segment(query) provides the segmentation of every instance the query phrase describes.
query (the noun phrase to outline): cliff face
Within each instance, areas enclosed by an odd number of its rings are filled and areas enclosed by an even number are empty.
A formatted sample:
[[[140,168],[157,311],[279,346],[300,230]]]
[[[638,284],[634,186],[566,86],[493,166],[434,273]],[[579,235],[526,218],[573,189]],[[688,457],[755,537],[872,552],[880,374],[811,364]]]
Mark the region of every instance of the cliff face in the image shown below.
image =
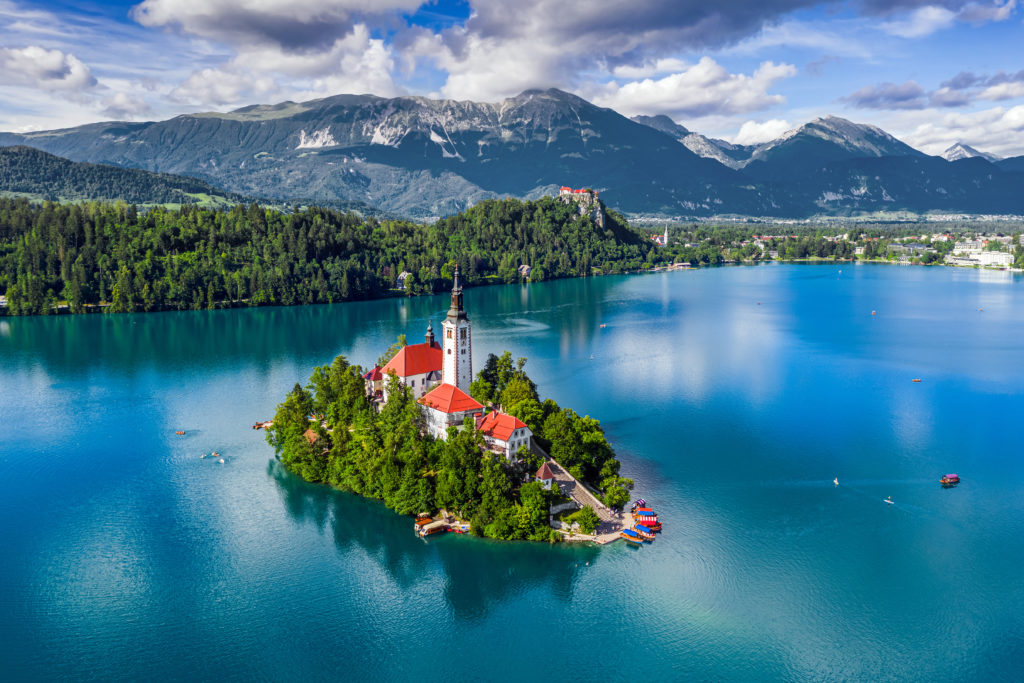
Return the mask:
[[[559,201],[568,204],[576,203],[581,216],[589,216],[599,228],[605,228],[605,216],[604,205],[599,199],[597,192],[590,190],[567,191],[567,188],[562,188],[558,197]]]

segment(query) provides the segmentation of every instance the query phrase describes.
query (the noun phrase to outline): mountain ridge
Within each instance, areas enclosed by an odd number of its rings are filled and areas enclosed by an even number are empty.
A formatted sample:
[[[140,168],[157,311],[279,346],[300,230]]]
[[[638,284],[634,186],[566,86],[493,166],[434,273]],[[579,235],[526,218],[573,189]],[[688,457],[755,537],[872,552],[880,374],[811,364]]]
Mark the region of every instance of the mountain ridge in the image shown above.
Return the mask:
[[[485,199],[513,196],[527,200],[554,193],[563,185],[594,187],[609,204],[629,214],[692,216],[732,215],[802,217],[824,213],[885,210],[986,212],[988,197],[1018,181],[1016,164],[991,165],[992,176],[979,179],[971,169],[956,170],[950,181],[947,168],[928,163],[908,165],[899,158],[931,158],[876,127],[832,116],[813,120],[761,145],[737,145],[698,134],[664,116],[628,118],[559,89],[536,89],[493,103],[424,98],[342,94],[310,101],[252,105],[224,113],[202,112],[154,122],[104,122],[68,129],[21,134],[0,133],[0,144],[25,144],[77,161],[99,162],[195,177],[247,196],[320,202],[360,201],[395,214],[424,217],[449,215]],[[884,159],[869,165],[894,186],[860,194],[864,164],[870,159]],[[936,195],[929,173],[954,186],[958,173],[977,190]],[[843,206],[824,198],[836,196],[858,198]],[[897,176],[899,168],[918,175],[909,179]],[[1008,205],[1024,214],[1024,200]]]

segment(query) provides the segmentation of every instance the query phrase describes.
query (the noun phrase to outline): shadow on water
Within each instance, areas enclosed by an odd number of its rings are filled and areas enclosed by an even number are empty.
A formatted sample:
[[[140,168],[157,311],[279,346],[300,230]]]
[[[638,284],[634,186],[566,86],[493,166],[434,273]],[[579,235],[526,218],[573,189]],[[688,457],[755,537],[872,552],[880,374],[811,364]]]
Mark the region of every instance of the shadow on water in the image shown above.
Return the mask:
[[[444,578],[444,597],[456,618],[471,620],[482,618],[507,599],[542,586],[557,600],[569,603],[581,571],[596,562],[601,549],[591,546],[552,546],[543,543],[501,542],[448,534],[427,541],[413,535],[411,517],[395,514],[378,502],[304,481],[288,472],[278,461],[270,460],[266,472],[276,485],[289,516],[297,522],[309,523],[332,538],[339,552],[344,553],[356,548],[375,561],[398,586],[408,589],[440,572]]]

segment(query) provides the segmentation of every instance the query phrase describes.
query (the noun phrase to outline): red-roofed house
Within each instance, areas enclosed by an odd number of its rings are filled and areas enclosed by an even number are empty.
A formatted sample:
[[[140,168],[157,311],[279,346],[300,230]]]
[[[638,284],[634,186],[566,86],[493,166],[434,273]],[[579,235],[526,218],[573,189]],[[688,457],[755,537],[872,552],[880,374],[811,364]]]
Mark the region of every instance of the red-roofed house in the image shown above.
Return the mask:
[[[490,450],[501,454],[509,461],[513,461],[520,447],[529,445],[532,433],[528,426],[516,417],[496,411],[494,411],[477,420],[477,429],[483,434],[485,442]]]
[[[379,366],[375,365],[373,369],[362,375],[366,386],[366,391],[367,395],[376,398],[382,397],[384,374]]]
[[[385,377],[393,371],[402,383],[412,389],[414,399],[426,394],[429,388],[441,381],[441,373],[443,361],[443,351],[441,345],[435,341],[432,327],[429,323],[425,343],[408,345],[403,348],[380,370]],[[384,384],[385,399],[386,401],[386,380]]]
[[[544,462],[536,474],[536,479],[541,482],[545,489],[550,489],[555,477],[548,463]]]
[[[483,411],[483,406],[467,394],[452,384],[440,384],[418,400],[424,407],[423,411],[428,432],[436,438],[442,439],[446,438],[448,427],[461,425],[466,416],[472,417]]]

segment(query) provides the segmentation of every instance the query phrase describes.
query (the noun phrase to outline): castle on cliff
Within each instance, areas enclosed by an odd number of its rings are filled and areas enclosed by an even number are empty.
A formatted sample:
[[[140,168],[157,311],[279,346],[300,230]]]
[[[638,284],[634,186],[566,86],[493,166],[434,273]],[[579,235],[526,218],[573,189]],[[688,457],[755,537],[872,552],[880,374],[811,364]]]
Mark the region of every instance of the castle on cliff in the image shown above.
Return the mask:
[[[558,200],[567,204],[575,202],[578,207],[580,215],[589,215],[600,228],[604,229],[605,219],[605,215],[603,207],[599,199],[599,193],[591,189],[574,189],[570,187],[564,186],[559,190]]]

